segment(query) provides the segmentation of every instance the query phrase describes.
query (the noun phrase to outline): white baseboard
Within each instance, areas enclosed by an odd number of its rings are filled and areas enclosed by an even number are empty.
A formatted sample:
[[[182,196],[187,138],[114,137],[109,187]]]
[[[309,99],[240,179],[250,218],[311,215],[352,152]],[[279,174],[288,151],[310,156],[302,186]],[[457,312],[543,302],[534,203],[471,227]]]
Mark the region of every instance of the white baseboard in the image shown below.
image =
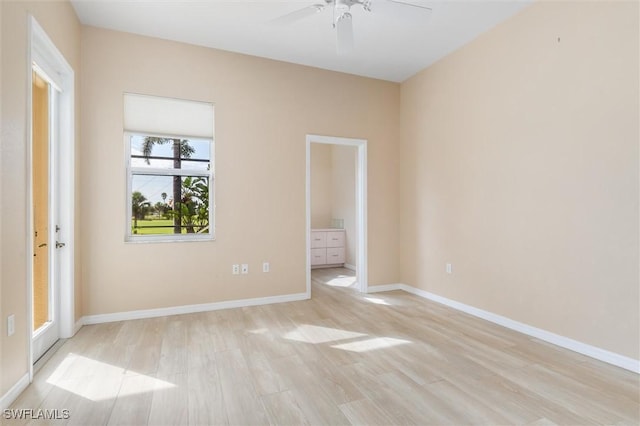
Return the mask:
[[[356,266],[349,264],[345,263],[344,266],[344,268],[354,271],[356,271]]]
[[[535,327],[519,322],[503,316],[468,305],[404,284],[389,284],[391,285],[374,286],[369,288],[368,292],[385,291],[400,289],[410,293],[453,308],[460,311],[522,333],[607,363],[640,374],[640,360],[634,359],[581,342]]]
[[[286,295],[218,302],[162,308],[132,311],[93,315],[84,316],[81,320],[83,325],[87,325],[129,320],[141,319],[165,316],[185,314],[235,308],[297,301],[309,299],[308,293],[298,293]]]
[[[73,335],[75,335],[80,329],[84,324],[84,317],[82,317],[77,321],[75,322],[73,331]]]
[[[393,284],[380,285],[372,286],[368,286],[367,289],[367,293],[385,292],[388,291],[399,290],[403,289],[403,284],[400,284],[397,283]]]
[[[17,383],[13,386],[4,394],[0,400],[0,411],[7,409],[29,385],[29,373],[27,373],[19,379]]]

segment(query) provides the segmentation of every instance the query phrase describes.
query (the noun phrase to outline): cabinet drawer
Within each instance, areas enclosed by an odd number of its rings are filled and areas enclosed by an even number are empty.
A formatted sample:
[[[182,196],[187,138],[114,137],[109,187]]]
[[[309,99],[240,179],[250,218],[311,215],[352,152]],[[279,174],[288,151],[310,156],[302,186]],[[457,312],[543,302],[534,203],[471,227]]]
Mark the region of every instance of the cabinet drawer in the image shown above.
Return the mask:
[[[325,232],[311,232],[311,238],[310,245],[311,243],[311,248],[322,248],[326,247],[326,243],[327,233]]]
[[[344,247],[344,232],[327,232],[326,235],[326,247]]]
[[[311,249],[310,253],[311,257],[311,266],[320,265],[326,264],[327,262],[327,249],[323,248],[313,248],[315,249]]]
[[[326,264],[340,264],[345,262],[345,252],[344,248],[340,247],[341,248],[326,248]]]

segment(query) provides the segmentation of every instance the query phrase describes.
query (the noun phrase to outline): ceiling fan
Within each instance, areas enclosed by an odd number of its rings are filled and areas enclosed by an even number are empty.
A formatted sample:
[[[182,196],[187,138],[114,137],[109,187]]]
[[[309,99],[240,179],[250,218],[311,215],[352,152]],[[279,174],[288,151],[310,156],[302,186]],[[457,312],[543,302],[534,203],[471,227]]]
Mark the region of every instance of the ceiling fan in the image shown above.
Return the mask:
[[[321,12],[328,8],[333,11],[332,22],[332,27],[336,30],[337,38],[337,51],[338,55],[345,55],[351,52],[354,47],[354,40],[352,16],[350,12],[352,6],[360,6],[364,11],[376,13],[402,9],[411,13],[421,13],[426,19],[430,14],[432,9],[425,6],[398,0],[324,0],[324,3],[316,3],[283,15],[271,21],[274,25],[288,25]]]

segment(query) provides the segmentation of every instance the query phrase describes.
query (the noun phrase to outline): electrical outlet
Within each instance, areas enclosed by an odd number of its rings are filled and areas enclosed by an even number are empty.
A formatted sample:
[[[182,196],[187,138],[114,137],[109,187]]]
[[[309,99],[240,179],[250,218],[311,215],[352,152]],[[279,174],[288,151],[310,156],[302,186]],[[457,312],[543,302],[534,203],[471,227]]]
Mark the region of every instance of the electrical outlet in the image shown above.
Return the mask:
[[[270,271],[270,266],[269,262],[263,262],[263,272],[265,272],[265,273]]]
[[[249,272],[249,265],[247,264],[242,264],[241,267],[241,273],[244,274],[248,274]]]
[[[15,332],[15,316],[14,314],[7,316],[7,334],[8,336],[12,336]]]
[[[446,273],[448,274],[452,274],[452,265],[451,263],[447,263],[446,266]]]
[[[234,264],[232,267],[232,274],[236,275],[240,273],[240,268],[239,264]]]

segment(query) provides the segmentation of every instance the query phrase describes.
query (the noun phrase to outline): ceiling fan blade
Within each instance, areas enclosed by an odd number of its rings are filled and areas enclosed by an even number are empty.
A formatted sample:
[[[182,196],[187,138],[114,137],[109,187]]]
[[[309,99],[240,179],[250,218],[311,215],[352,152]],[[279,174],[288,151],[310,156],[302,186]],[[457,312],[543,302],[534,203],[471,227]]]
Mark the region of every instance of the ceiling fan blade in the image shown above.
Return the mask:
[[[320,12],[324,9],[325,5],[321,4],[314,4],[294,11],[281,16],[270,21],[271,24],[276,25],[287,25],[291,24],[308,17]]]
[[[430,13],[432,9],[423,4],[419,4],[418,2],[405,1],[399,0],[386,0],[387,2],[394,3],[397,5],[402,6],[412,7],[420,9],[424,9]]]
[[[402,19],[426,19],[431,15],[432,9],[419,0],[372,0],[369,6],[370,11],[377,13],[381,13],[392,17],[396,17]]]
[[[338,55],[343,56],[349,54],[353,50],[354,46],[353,25],[352,20],[352,16],[349,12],[345,12],[338,18],[336,22],[337,44],[337,51]]]

